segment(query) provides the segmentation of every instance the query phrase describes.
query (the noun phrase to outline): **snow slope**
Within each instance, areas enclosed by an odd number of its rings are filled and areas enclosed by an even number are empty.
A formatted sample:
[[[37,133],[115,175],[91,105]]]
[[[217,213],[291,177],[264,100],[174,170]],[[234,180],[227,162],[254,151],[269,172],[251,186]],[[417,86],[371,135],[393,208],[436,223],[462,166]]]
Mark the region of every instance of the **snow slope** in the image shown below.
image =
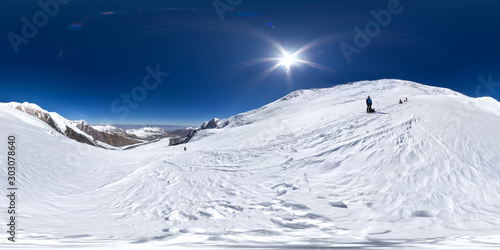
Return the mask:
[[[25,247],[128,247],[132,243],[139,243],[148,248],[199,246],[204,248],[221,246],[232,247],[270,247],[285,248],[310,247],[385,247],[486,248],[500,245],[500,130],[500,103],[490,98],[470,98],[447,89],[437,88],[400,80],[381,80],[343,85],[327,89],[300,90],[261,108],[231,117],[224,128],[200,130],[188,144],[172,147],[164,140],[125,151],[109,151],[81,144],[50,132],[47,125],[35,118],[10,108],[0,106],[0,142],[13,134],[18,138],[20,237]],[[370,94],[378,113],[366,114],[364,100]],[[0,209],[5,212],[7,199],[2,196]],[[398,100],[406,97],[410,101],[400,105]],[[6,179],[6,173],[1,171],[0,179]]]

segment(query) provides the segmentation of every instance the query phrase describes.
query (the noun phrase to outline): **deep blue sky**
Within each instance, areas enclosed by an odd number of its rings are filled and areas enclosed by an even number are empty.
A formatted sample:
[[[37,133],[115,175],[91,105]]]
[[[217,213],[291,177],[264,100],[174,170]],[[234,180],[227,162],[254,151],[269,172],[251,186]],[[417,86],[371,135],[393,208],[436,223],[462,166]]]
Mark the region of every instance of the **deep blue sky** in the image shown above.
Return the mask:
[[[345,0],[340,1],[244,0],[231,11],[224,12],[222,22],[211,0],[196,1],[140,0],[73,0],[66,4],[60,4],[58,12],[25,44],[19,44],[17,54],[9,40],[10,32],[22,36],[23,16],[31,20],[42,9],[35,0],[3,0],[0,15],[0,75],[0,102],[28,101],[73,120],[85,119],[91,123],[143,123],[196,125],[213,117],[224,118],[265,105],[297,89],[327,87],[352,81],[391,78],[410,80],[429,85],[447,87],[473,97],[486,95],[500,98],[500,69],[499,26],[500,1],[457,0],[441,1],[400,0],[400,13],[391,14],[391,19],[359,54],[353,54],[349,64],[340,47],[342,42],[354,45],[355,27],[365,29],[366,24],[376,19],[369,13],[387,10],[389,1],[367,1]],[[257,76],[277,63],[264,63],[242,67],[247,61],[279,55],[279,51],[267,42],[273,39],[292,52],[317,38],[338,35],[314,46],[299,57],[326,66],[333,71],[323,71],[301,63],[291,69],[291,81],[287,82],[286,71],[281,67],[260,82]],[[141,87],[147,65],[155,69],[156,65],[169,74],[157,88],[147,91],[147,97],[132,108],[120,101],[115,103],[115,110],[111,108],[113,102]],[[481,86],[480,76],[487,80],[491,74],[493,83],[489,87]]]

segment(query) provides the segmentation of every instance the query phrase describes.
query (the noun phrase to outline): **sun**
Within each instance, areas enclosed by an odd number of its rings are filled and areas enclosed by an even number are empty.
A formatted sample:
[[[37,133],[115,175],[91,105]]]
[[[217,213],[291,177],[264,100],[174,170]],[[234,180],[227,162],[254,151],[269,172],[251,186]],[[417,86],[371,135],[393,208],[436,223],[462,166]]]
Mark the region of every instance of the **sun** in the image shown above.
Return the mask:
[[[291,54],[287,52],[284,52],[283,57],[280,58],[280,65],[284,67],[285,67],[286,70],[290,70],[291,67],[298,61],[295,54]]]
[[[254,65],[267,64],[270,66],[253,78],[252,82],[256,85],[260,84],[265,79],[275,71],[281,68],[286,78],[287,84],[292,85],[292,77],[294,74],[294,68],[300,68],[304,71],[308,66],[313,69],[330,74],[337,73],[337,72],[328,67],[310,60],[312,55],[306,56],[306,52],[318,46],[334,40],[337,36],[325,37],[315,40],[301,47],[297,50],[289,50],[282,45],[282,44],[265,34],[258,34],[259,37],[271,45],[275,50],[273,51],[274,57],[263,57],[245,61],[237,65],[233,70],[237,71]]]

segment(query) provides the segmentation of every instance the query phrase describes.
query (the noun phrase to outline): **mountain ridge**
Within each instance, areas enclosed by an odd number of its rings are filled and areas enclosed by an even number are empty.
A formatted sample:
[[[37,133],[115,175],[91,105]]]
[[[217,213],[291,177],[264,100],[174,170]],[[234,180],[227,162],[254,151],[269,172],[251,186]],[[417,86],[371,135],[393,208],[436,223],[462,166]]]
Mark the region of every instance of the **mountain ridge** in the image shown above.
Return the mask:
[[[144,138],[139,137],[132,134],[127,134],[124,130],[122,134],[118,129],[116,133],[110,133],[96,129],[83,120],[71,121],[54,112],[50,112],[45,110],[36,104],[26,102],[22,103],[14,102],[9,103],[5,103],[6,106],[19,110],[35,117],[46,123],[59,133],[64,135],[69,138],[79,142],[98,147],[102,147],[110,149],[115,149],[115,147],[120,147],[143,143],[142,139],[152,139],[145,135],[143,136]],[[154,139],[158,138],[158,134],[155,138],[153,134]]]

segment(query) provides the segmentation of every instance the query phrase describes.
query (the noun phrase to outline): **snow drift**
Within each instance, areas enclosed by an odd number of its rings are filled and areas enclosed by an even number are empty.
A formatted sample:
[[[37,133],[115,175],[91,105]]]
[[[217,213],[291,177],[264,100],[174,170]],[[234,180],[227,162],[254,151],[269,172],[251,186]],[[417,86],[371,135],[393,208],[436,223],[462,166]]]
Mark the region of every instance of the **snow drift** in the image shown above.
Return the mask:
[[[488,245],[487,241],[500,243],[500,154],[500,103],[490,98],[471,98],[452,91],[399,80],[382,80],[353,83],[326,89],[300,90],[264,107],[226,119],[224,128],[199,130],[187,144],[172,147],[164,140],[125,151],[109,151],[78,143],[54,132],[52,128],[34,117],[4,106],[0,106],[0,140],[5,142],[10,134],[18,137],[20,227],[19,238],[36,246],[79,243],[110,244],[142,243],[150,246],[248,246],[313,247],[397,246],[437,244],[475,246]],[[377,113],[365,114],[365,97],[372,96]],[[4,211],[8,200],[4,196],[0,202]],[[409,101],[399,105],[398,100],[407,97]],[[6,173],[2,170],[0,179],[6,179]]]

